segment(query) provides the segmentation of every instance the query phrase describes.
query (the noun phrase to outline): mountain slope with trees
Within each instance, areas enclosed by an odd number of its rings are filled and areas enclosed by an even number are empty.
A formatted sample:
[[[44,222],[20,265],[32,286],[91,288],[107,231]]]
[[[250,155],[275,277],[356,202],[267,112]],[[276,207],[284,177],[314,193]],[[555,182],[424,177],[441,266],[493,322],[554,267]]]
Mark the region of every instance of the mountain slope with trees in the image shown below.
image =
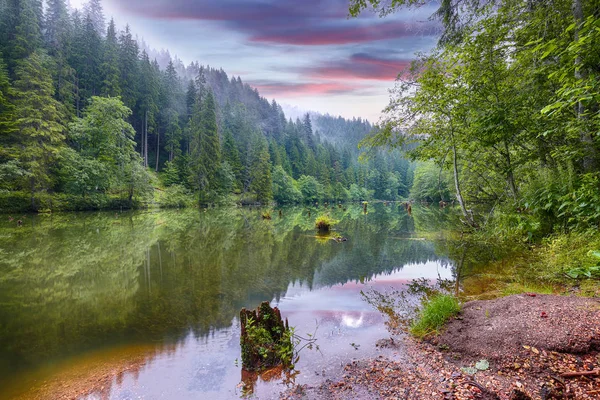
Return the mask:
[[[229,77],[223,70],[192,63],[188,66],[164,53],[159,54],[162,67],[144,42],[138,41],[129,27],[119,30],[112,19],[106,23],[100,0],[92,0],[81,10],[71,10],[63,0],[0,0],[0,182],[0,210],[86,209],[132,207],[152,198],[152,187],[160,187],[164,198],[181,195],[203,204],[219,202],[236,194],[241,202],[280,202],[365,200],[372,197],[391,200],[407,196],[412,179],[412,166],[397,153],[376,152],[365,162],[359,162],[357,144],[373,129],[369,122],[361,119],[349,120],[316,114],[293,120],[286,118],[280,105],[263,97],[238,77]]]

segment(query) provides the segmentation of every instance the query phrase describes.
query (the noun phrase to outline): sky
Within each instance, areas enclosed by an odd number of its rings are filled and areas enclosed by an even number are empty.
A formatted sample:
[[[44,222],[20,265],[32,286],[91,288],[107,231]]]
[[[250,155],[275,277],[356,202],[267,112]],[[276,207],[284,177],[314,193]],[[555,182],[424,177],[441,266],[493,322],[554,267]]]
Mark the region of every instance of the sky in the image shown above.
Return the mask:
[[[393,87],[395,78],[414,58],[415,52],[427,52],[435,46],[439,30],[436,24],[427,19],[435,10],[429,5],[413,11],[403,10],[383,18],[367,10],[357,18],[348,18],[348,0],[104,0],[105,17],[113,17],[121,29],[127,22],[135,34],[144,39],[149,46],[158,50],[168,49],[171,55],[176,55],[187,64],[194,61],[217,68],[222,68],[230,75],[240,76],[243,81],[258,89],[262,96],[299,109],[339,115],[347,118],[361,117],[376,123],[389,100],[389,90]],[[80,7],[86,0],[71,0],[71,6]]]

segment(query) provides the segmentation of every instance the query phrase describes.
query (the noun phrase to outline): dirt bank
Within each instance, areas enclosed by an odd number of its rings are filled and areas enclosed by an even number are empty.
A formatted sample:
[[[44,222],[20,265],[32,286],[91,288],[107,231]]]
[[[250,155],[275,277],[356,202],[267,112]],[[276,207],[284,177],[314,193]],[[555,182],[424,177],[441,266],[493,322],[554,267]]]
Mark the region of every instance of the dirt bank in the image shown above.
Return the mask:
[[[419,342],[407,337],[387,343],[403,347],[401,359],[380,358],[355,362],[346,366],[344,378],[336,382],[328,381],[312,386],[299,386],[285,393],[283,397],[293,399],[555,399],[600,399],[600,300],[544,295],[517,295],[494,300],[467,302],[460,316],[450,322],[442,335],[427,342]],[[487,360],[479,365],[481,371],[473,368],[479,360]]]

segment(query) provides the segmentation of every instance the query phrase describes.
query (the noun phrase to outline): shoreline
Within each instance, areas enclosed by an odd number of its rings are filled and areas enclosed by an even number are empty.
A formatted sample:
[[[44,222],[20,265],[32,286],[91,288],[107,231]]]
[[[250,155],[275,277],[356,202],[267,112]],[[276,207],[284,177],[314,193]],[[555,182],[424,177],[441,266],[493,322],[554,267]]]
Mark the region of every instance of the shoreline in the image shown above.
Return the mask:
[[[395,398],[420,399],[600,399],[600,299],[547,295],[532,296],[525,294],[505,297],[500,299],[468,302],[459,317],[450,321],[441,335],[422,342],[408,336],[393,340],[389,345],[401,347],[406,359],[397,360],[383,357],[352,362],[345,367],[346,373],[341,380],[334,382],[319,382],[314,385],[297,385],[282,395],[282,399],[390,399]],[[472,369],[478,360],[486,360],[489,365],[487,369]],[[541,323],[546,325],[536,331],[532,328]],[[537,314],[539,321],[531,318]]]

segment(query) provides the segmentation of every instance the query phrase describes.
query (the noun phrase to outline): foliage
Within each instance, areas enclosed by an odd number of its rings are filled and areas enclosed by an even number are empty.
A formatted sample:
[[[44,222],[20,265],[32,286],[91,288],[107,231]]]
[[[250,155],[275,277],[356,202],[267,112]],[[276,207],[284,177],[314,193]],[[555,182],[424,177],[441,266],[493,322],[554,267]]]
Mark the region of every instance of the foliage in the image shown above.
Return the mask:
[[[168,186],[165,190],[161,192],[158,201],[161,208],[180,208],[191,207],[194,205],[195,201],[193,194],[183,185],[173,184],[175,185]]]
[[[315,202],[321,200],[324,196],[324,189],[322,185],[313,176],[309,176],[303,175],[298,180],[298,188],[302,194],[304,202]]]
[[[414,179],[410,194],[411,198],[418,201],[437,202],[442,201],[440,200],[448,201],[451,195],[449,188],[451,186],[447,172],[442,170],[433,163],[431,162],[417,164],[414,174]]]
[[[433,162],[451,172],[454,195],[460,206],[465,222],[475,227],[480,219],[488,220],[488,226],[498,223],[497,230],[532,241],[559,231],[584,230],[598,226],[600,222],[599,193],[600,144],[599,135],[600,73],[597,68],[600,57],[594,46],[600,39],[595,5],[578,1],[580,8],[565,0],[554,0],[547,3],[530,6],[511,0],[491,7],[475,3],[464,6],[454,1],[441,3],[435,16],[444,22],[444,36],[438,47],[429,54],[420,55],[398,81],[382,124],[362,145],[406,148],[413,159]],[[399,8],[417,6],[418,2],[400,0],[389,3],[357,0],[350,3],[350,11],[354,16],[370,5],[384,15]],[[485,204],[493,210],[490,217],[474,218],[471,213],[476,204]],[[415,182],[414,192],[421,192],[421,175]],[[495,216],[496,210],[505,215]]]
[[[595,265],[588,265],[583,267],[569,268],[565,273],[567,277],[574,279],[588,278],[600,279],[600,251],[589,251],[588,256],[594,257],[597,261]]]
[[[461,308],[457,298],[451,295],[445,294],[438,294],[422,302],[422,307],[417,318],[412,324],[410,328],[410,333],[417,337],[422,338],[433,333],[437,333],[443,327],[447,320],[460,312]]]
[[[293,178],[286,173],[282,166],[279,165],[274,168],[272,176],[272,185],[273,199],[278,203],[283,204],[298,203],[303,200],[302,193],[297,189]]]

